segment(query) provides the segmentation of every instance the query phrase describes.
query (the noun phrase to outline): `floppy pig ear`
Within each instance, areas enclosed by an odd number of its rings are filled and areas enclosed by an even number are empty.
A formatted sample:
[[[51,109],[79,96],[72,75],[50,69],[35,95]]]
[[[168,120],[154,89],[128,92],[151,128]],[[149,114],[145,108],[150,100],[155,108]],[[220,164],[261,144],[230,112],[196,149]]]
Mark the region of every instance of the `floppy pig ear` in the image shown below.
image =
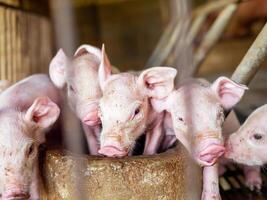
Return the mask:
[[[102,54],[101,55],[101,50],[93,46],[85,44],[86,45],[81,45],[76,51],[74,55],[74,57],[78,57],[83,54],[86,53],[87,53],[97,56],[98,59],[101,60]]]
[[[99,68],[98,74],[100,86],[102,90],[103,90],[105,82],[111,74],[111,71],[112,67],[108,58],[105,52],[105,47],[103,43],[102,47],[102,51],[101,62]]]
[[[52,101],[47,97],[40,97],[36,99],[31,106],[27,111],[25,116],[26,120],[32,121],[32,122],[36,123],[39,127],[44,128],[44,129],[49,127],[54,124],[57,119],[58,119],[60,112],[60,110],[58,106]]]
[[[49,74],[52,81],[55,85],[55,86],[59,88],[63,88],[65,84],[65,72],[67,65],[68,59],[63,50],[61,49],[60,49],[50,63],[49,70]]]
[[[174,88],[174,80],[177,73],[177,70],[173,68],[167,67],[153,67],[142,72],[138,78],[138,82],[139,86],[144,88],[148,96],[153,98],[160,99],[167,97],[169,94]]]
[[[248,89],[245,85],[235,83],[235,82],[225,77],[219,77],[218,79],[214,81],[214,82],[211,86],[211,88],[215,91],[219,98],[222,105],[225,109],[231,109],[234,105],[238,103],[244,94],[245,90]]]

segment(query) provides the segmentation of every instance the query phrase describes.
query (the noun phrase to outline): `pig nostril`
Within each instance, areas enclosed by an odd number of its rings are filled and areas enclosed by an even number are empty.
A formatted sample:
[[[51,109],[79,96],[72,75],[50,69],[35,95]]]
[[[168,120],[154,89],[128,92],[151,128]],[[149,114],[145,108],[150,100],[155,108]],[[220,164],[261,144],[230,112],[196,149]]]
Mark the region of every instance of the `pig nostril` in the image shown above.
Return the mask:
[[[29,157],[33,155],[35,151],[35,147],[34,144],[31,144],[28,148],[27,153],[26,151],[26,156]]]

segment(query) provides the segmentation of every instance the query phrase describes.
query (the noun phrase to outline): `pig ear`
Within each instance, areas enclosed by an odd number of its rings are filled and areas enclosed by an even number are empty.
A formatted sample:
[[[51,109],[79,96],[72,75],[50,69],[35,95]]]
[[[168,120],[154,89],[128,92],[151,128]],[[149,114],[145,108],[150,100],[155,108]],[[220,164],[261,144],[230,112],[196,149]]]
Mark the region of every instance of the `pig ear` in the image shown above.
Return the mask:
[[[234,105],[238,103],[244,94],[245,90],[248,89],[245,85],[235,83],[235,82],[225,77],[220,77],[216,80],[215,80],[211,87],[215,92],[218,96],[222,105],[225,109],[231,109]]]
[[[53,83],[59,88],[63,88],[65,84],[65,73],[67,65],[68,59],[63,50],[61,49],[60,49],[50,63],[49,70],[50,77]]]
[[[167,67],[154,67],[144,71],[139,75],[138,79],[138,83],[140,87],[145,89],[146,94],[150,97],[158,99],[166,98],[174,88],[174,80],[177,73],[177,70],[173,68]]]
[[[31,106],[27,111],[25,116],[26,120],[36,123],[40,128],[47,128],[54,124],[57,119],[58,119],[60,112],[60,110],[58,106],[52,101],[47,97],[40,97],[36,99]]]
[[[101,63],[100,63],[98,75],[99,79],[100,86],[102,90],[103,90],[105,82],[111,74],[111,71],[112,67],[108,58],[105,52],[105,47],[103,43],[102,48]]]
[[[100,49],[97,48],[93,46],[85,44],[86,45],[81,45],[76,51],[74,55],[74,57],[78,57],[84,54],[85,53],[87,53],[97,56],[98,59],[100,60],[102,56],[102,54],[100,50]]]

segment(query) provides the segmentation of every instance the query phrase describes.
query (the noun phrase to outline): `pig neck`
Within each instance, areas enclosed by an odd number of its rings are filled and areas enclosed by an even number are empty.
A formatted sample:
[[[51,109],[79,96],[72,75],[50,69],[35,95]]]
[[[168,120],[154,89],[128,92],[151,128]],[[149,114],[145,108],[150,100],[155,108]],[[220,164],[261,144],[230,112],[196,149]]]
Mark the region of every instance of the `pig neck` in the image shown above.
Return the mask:
[[[158,118],[162,116],[164,114],[162,113],[157,113],[153,108],[149,100],[148,111],[147,126],[148,129],[153,127],[155,122],[159,119]]]

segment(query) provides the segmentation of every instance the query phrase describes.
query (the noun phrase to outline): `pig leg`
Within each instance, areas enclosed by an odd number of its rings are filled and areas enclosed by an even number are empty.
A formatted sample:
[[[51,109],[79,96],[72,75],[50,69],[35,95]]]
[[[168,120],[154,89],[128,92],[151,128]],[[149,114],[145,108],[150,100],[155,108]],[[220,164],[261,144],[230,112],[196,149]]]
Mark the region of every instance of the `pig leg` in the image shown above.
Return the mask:
[[[36,160],[34,165],[32,181],[30,187],[30,200],[39,200],[40,198],[40,187],[39,187],[41,183],[41,178],[39,172],[39,170],[38,161]]]
[[[260,190],[262,185],[262,180],[261,176],[260,167],[258,166],[244,166],[244,172],[246,183],[246,184],[250,189],[251,190],[255,190],[253,189]]]
[[[147,155],[151,155],[156,154],[158,150],[160,145],[163,138],[163,136],[162,117],[159,117],[152,126],[153,126],[152,129],[148,130],[146,134],[146,139],[144,153],[142,154]]]
[[[86,138],[89,149],[91,155],[98,155],[99,146],[98,137],[100,133],[100,127],[98,126],[91,127],[87,125],[83,125],[83,128]]]
[[[201,200],[221,200],[220,194],[219,193],[218,170],[218,164],[215,164],[215,165],[208,167],[204,167],[203,170],[203,187],[202,196]]]

